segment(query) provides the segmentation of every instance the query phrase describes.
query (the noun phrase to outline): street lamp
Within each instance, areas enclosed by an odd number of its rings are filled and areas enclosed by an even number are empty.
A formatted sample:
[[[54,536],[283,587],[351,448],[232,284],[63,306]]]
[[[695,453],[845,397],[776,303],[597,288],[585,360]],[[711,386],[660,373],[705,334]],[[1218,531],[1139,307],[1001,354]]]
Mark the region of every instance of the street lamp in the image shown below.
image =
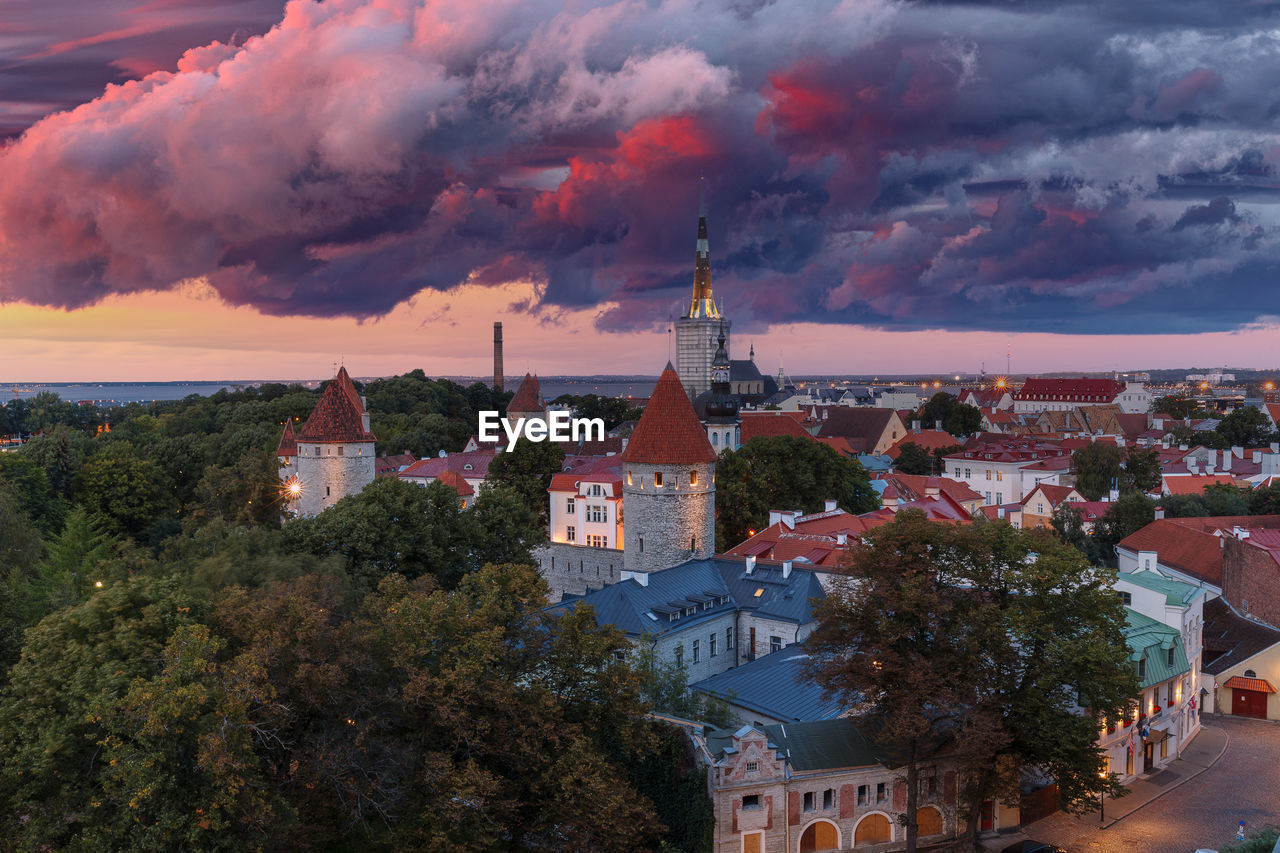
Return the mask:
[[[1100,823],[1105,823],[1105,786],[1100,789]],[[1100,778],[1105,779],[1109,776],[1105,764],[1104,767],[1100,772]],[[1109,764],[1109,757],[1107,761]]]

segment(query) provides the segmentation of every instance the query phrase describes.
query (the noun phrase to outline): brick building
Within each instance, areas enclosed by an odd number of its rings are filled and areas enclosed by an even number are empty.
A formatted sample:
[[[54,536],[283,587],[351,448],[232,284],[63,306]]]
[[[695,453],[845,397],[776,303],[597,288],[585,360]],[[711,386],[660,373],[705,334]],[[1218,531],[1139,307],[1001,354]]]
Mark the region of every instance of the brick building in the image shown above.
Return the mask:
[[[898,822],[907,804],[906,781],[890,765],[880,749],[846,718],[743,728],[733,731],[716,731],[694,739],[708,768],[708,785],[717,819],[713,847],[714,853],[784,853],[835,850],[884,851],[902,849],[906,831]],[[942,756],[921,766],[917,818],[921,843],[940,842],[956,833],[956,775],[948,758]]]

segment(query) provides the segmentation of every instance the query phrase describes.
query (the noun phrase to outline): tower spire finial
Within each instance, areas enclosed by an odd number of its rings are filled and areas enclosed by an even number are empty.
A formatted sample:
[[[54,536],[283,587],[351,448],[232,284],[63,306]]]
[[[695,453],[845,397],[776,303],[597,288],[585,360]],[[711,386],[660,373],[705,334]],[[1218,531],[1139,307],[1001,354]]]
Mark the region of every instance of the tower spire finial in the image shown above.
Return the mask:
[[[687,317],[694,319],[702,318],[715,319],[721,318],[721,314],[713,298],[710,267],[704,180],[701,176],[699,180],[700,192],[700,200],[695,259],[695,272],[692,297]]]

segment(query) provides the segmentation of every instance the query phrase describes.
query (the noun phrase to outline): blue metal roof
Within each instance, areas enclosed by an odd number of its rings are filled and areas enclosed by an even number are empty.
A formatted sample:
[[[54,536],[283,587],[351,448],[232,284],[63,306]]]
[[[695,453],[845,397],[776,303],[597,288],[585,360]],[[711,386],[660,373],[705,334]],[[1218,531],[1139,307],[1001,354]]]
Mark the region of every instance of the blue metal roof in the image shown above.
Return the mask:
[[[690,685],[693,689],[720,698],[774,719],[785,721],[803,721],[832,719],[840,716],[845,709],[842,703],[833,698],[824,699],[820,685],[805,676],[804,667],[809,657],[801,645],[795,645],[760,657],[753,661]]]
[[[747,609],[763,617],[803,625],[813,620],[811,599],[826,596],[813,571],[797,567],[784,579],[781,566],[758,566],[748,575],[742,561],[712,558],[692,561],[647,575],[647,586],[630,578],[590,592],[579,598],[553,605],[551,610],[560,610],[586,603],[594,607],[599,624],[612,624],[629,636],[656,635],[677,631],[728,612]],[[673,622],[667,615],[678,608],[682,614]],[[682,615],[686,607],[697,607],[692,615]],[[702,603],[709,600],[712,607],[704,610]],[[722,604],[718,599],[727,595],[729,602]]]

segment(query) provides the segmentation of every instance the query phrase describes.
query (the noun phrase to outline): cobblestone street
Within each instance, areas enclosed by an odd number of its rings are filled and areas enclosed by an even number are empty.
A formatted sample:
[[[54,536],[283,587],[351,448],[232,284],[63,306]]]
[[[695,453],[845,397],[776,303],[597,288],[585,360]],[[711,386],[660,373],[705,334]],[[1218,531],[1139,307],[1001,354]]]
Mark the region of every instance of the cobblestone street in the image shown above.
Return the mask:
[[[1106,828],[1101,828],[1098,812],[1075,817],[1056,813],[1026,828],[1027,836],[1056,844],[1071,853],[1174,853],[1205,848],[1217,849],[1234,839],[1238,820],[1245,819],[1248,830],[1280,822],[1280,724],[1232,717],[1208,717],[1201,738],[1212,726],[1224,730],[1230,739],[1225,753],[1214,765]],[[1163,774],[1152,781],[1170,784],[1179,781]],[[1195,767],[1178,768],[1189,776]]]

